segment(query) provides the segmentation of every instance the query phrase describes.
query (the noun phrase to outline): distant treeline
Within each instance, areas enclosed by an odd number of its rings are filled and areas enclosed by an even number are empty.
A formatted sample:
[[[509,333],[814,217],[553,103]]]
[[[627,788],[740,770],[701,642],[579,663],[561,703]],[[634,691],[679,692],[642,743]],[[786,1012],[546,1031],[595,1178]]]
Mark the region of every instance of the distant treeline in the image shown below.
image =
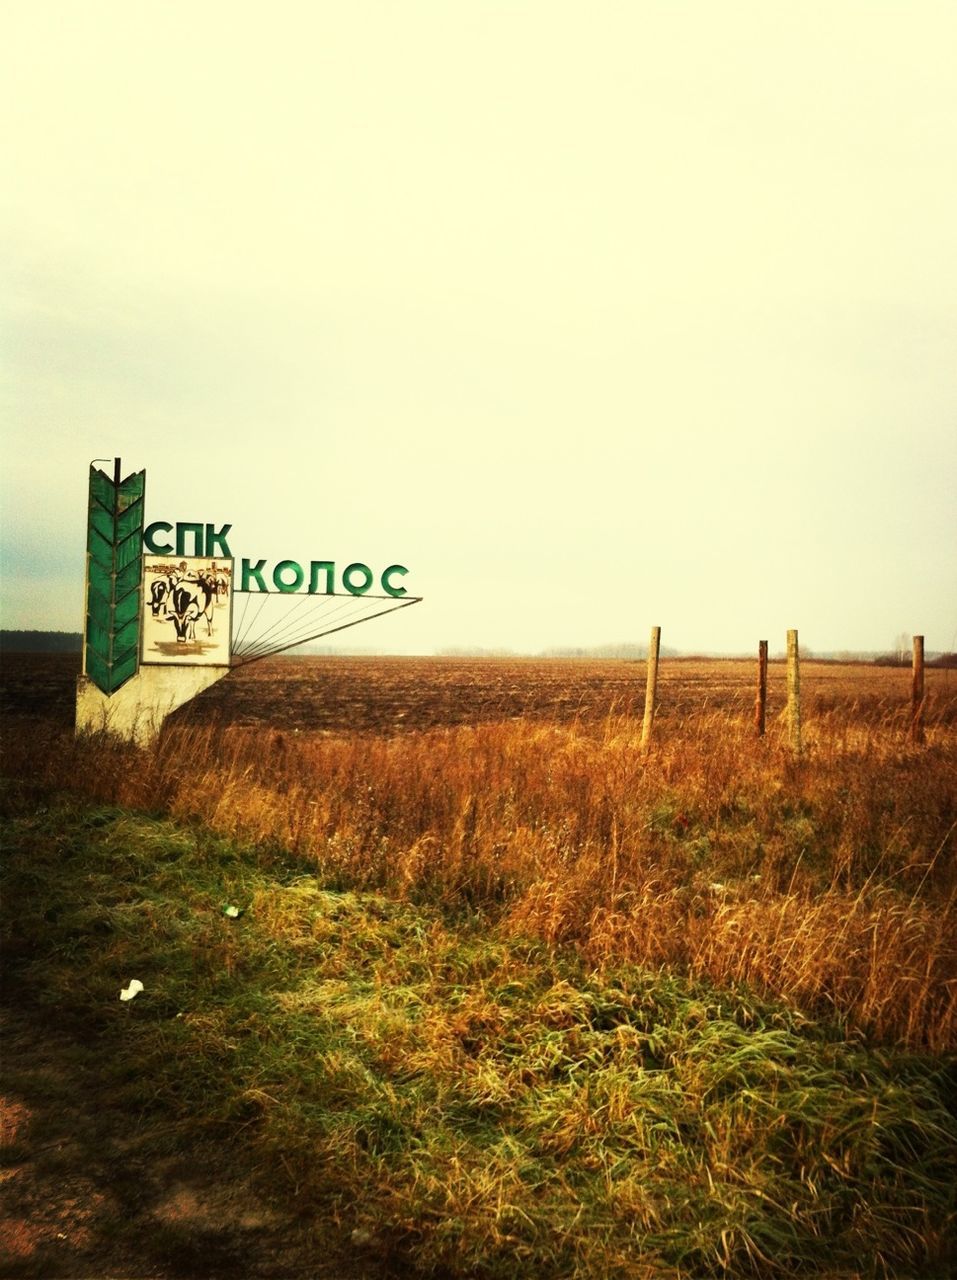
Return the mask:
[[[446,648],[436,651],[436,657],[517,657],[603,659],[641,661],[647,660],[648,648],[646,644],[619,643],[588,647],[555,647],[540,651],[534,655],[522,651],[463,646]],[[808,660],[841,663],[871,663],[875,665],[911,667],[911,653],[864,651],[823,651],[811,650],[802,644],[800,648],[801,658]],[[704,650],[683,650],[661,646],[660,658],[707,661],[720,660],[750,660],[756,656],[756,645],[754,653],[715,653]],[[925,665],[932,667],[957,667],[957,654],[942,652],[926,652]],[[786,650],[771,653],[771,661],[785,661]]]
[[[2,630],[0,634],[0,650],[24,652],[81,652],[83,639],[81,633],[54,631],[34,631]]]
[[[886,654],[867,655],[865,660],[872,661],[875,665],[888,666],[910,667],[912,663],[912,657],[910,653],[903,655],[895,653],[884,653]],[[929,667],[944,668],[957,668],[957,653],[926,653],[925,658],[925,665]]]
[[[1,630],[0,635],[0,650],[15,652],[63,652],[78,653],[82,651],[83,638],[81,633],[53,631],[31,631]],[[643,660],[647,658],[647,645],[622,643],[588,647],[555,647],[534,655],[541,658],[569,658]],[[801,646],[801,656],[809,660],[843,662],[865,662],[889,666],[911,666],[911,653],[889,652],[813,652]],[[461,646],[438,650],[435,656],[456,657],[515,657],[523,655],[514,650]],[[374,648],[351,648],[312,646],[296,648],[290,656],[377,656]],[[927,667],[957,668],[957,653],[929,652],[926,656]],[[660,657],[665,658],[691,658],[711,659],[716,656],[746,658],[753,655],[710,655],[704,652],[691,654],[662,646]],[[772,660],[784,660],[784,652],[772,654]]]
[[[539,656],[561,658],[586,658],[640,661],[648,658],[648,645],[625,642],[588,647],[555,647],[544,650]],[[659,652],[660,659],[680,657],[678,650],[662,645]]]

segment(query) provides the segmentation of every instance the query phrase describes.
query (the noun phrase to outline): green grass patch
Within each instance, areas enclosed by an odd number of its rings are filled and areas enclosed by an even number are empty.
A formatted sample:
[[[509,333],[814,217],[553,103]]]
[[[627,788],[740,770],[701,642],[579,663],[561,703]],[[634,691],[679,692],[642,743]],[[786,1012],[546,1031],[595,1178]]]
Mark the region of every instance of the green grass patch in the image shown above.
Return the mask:
[[[6,953],[17,999],[41,1002],[86,1039],[99,1038],[104,1084],[132,1113],[159,1110],[192,1136],[222,1142],[268,1173],[283,1196],[427,1272],[501,1277],[926,1276],[946,1274],[954,1236],[957,1145],[953,1070],[938,1060],[865,1046],[782,1005],[635,968],[589,973],[574,957],[501,936],[479,916],[452,916],[371,894],[333,891],[281,852],[257,850],[142,815],[62,801],[39,813],[12,802],[5,828]],[[144,993],[124,1004],[118,993],[135,977]]]

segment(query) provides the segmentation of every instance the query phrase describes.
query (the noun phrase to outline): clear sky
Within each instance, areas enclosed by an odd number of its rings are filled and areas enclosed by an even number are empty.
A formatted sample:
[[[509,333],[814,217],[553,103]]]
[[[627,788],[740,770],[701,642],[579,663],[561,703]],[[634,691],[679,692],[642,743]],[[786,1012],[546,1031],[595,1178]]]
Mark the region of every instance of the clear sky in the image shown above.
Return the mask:
[[[424,604],[350,633],[353,642],[415,653],[464,644],[525,650],[643,640],[654,623],[671,647],[739,652],[797,626],[810,649],[888,649],[900,632],[924,632],[929,649],[957,648],[957,7],[952,3],[690,3],[435,0],[242,3],[10,0],[0,55],[3,401],[2,626],[81,630],[87,464],[120,454],[126,470],[147,468],[147,520],[230,522],[236,557],[403,564]]]

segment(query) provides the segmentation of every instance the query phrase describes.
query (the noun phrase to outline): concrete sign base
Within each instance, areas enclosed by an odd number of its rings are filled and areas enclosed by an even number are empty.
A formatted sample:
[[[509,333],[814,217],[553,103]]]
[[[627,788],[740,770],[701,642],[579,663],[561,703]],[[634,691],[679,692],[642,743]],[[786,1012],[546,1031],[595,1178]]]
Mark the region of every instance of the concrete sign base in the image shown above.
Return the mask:
[[[182,667],[160,666],[141,666],[137,673],[110,695],[105,694],[87,676],[79,676],[77,684],[76,715],[76,734],[108,732],[147,747],[156,739],[167,716],[229,673],[229,666]]]

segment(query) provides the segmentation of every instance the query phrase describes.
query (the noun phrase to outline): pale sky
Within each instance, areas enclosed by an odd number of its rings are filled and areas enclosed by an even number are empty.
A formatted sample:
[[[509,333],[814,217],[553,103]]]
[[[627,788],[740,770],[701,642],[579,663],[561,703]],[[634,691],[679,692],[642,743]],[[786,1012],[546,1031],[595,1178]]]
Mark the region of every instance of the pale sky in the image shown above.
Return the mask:
[[[525,650],[643,640],[659,624],[665,646],[743,652],[796,626],[810,649],[888,649],[900,632],[926,634],[928,649],[957,649],[957,7],[952,3],[563,3],[559,0],[261,3],[7,0],[0,57],[2,413],[2,626],[81,630],[88,462],[121,455],[125,471],[147,469],[147,520],[230,522],[234,556],[408,565],[407,587],[426,602],[348,633],[350,643],[423,653],[459,644]]]

